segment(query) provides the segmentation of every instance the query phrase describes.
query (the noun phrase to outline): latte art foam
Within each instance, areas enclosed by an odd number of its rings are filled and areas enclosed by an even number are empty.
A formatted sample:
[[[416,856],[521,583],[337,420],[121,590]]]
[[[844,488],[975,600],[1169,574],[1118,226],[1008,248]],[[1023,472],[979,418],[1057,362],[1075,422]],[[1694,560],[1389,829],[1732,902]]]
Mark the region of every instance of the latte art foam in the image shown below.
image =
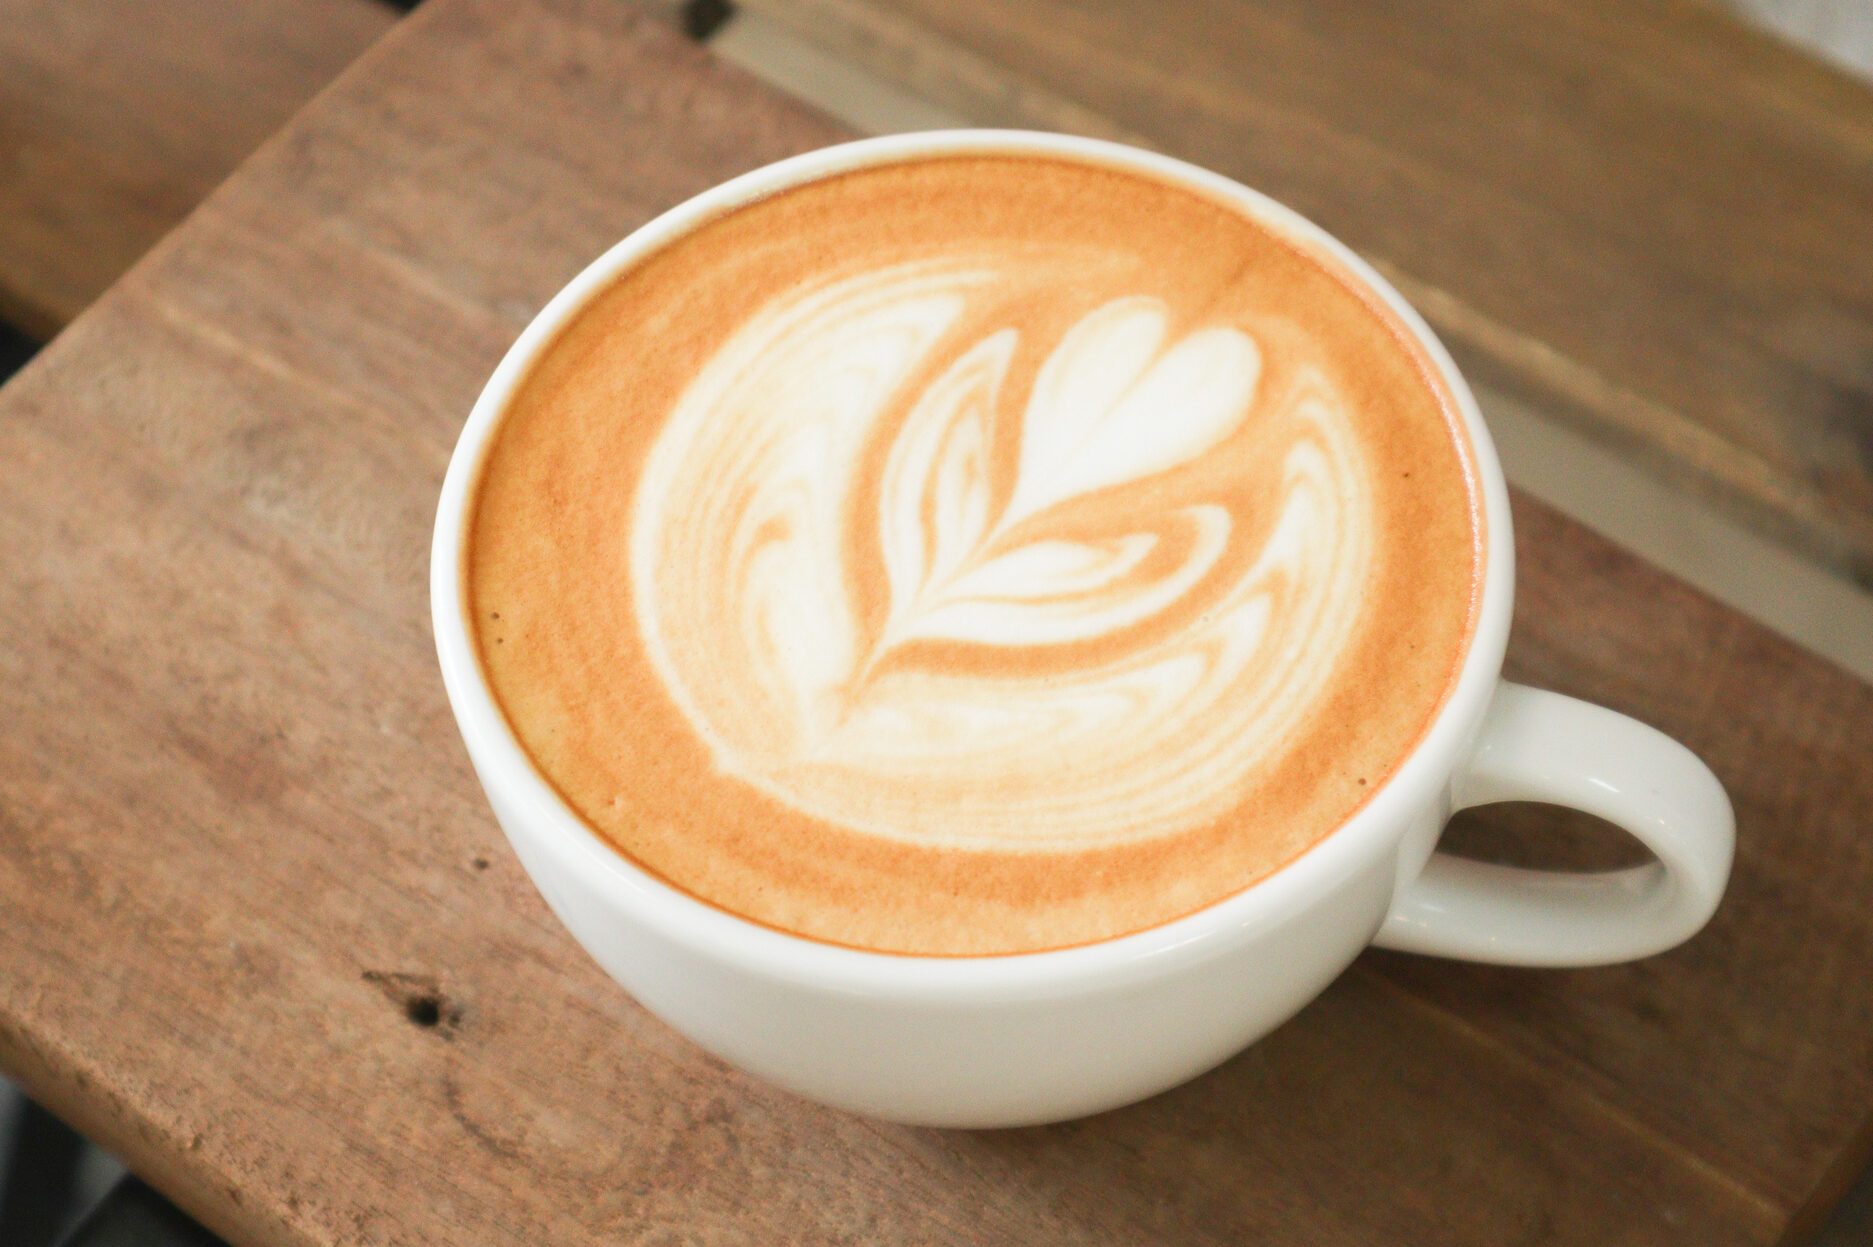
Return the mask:
[[[469,519],[463,582],[481,664],[506,720],[540,773],[596,833],[642,869],[709,904],[788,933],[867,950],[934,955],[1004,954],[1063,947],[1138,932],[1210,905],[1281,869],[1347,820],[1398,768],[1444,703],[1470,640],[1483,547],[1467,444],[1438,375],[1392,314],[1331,258],[1221,200],[1129,171],[1065,159],[983,154],[931,157],[837,174],[725,212],[636,259],[560,328],[515,389],[484,454]]]
[[[808,285],[767,305],[702,368],[652,450],[634,508],[631,564],[636,614],[657,667],[720,767],[806,813],[878,836],[970,848],[1085,848],[1190,829],[1222,813],[1327,687],[1356,617],[1372,539],[1363,465],[1341,398],[1316,364],[1301,359],[1265,380],[1258,342],[1233,325],[1200,325],[1179,334],[1162,299],[1122,296],[1086,310],[1056,342],[1035,343],[1033,375],[1011,377],[1023,332],[996,313],[1071,288],[1072,273],[1040,259],[1008,264],[912,263]],[[1201,471],[1213,456],[1235,460],[1241,471]]]

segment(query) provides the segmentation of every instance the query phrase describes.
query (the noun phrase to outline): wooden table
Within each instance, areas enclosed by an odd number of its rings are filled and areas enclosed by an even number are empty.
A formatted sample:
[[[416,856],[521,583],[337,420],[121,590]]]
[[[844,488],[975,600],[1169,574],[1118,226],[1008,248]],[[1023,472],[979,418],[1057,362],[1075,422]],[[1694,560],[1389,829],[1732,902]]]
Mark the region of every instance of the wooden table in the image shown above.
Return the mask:
[[[723,1068],[641,1012],[558,929],[499,840],[463,757],[433,666],[423,587],[432,505],[448,451],[481,379],[535,307],[586,260],[653,212],[738,171],[842,134],[617,0],[430,0],[342,77],[0,394],[0,1004],[0,1067],[235,1243],[1501,1243],[1766,1244],[1801,1237],[1862,1165],[1873,1136],[1872,690],[1533,503],[1516,500],[1522,579],[1511,665],[1515,674],[1647,717],[1706,755],[1737,799],[1741,844],[1732,893],[1711,929],[1683,949],[1631,966],[1576,972],[1513,971],[1372,953],[1294,1022],[1211,1076],[1142,1106],[1055,1128],[971,1135],[888,1127],[814,1108]],[[1473,819],[1458,835],[1483,852],[1585,863],[1610,851],[1598,834],[1536,811]]]
[[[364,48],[394,24],[395,12],[374,0],[161,0],[0,0],[0,318],[44,340],[70,321]]]

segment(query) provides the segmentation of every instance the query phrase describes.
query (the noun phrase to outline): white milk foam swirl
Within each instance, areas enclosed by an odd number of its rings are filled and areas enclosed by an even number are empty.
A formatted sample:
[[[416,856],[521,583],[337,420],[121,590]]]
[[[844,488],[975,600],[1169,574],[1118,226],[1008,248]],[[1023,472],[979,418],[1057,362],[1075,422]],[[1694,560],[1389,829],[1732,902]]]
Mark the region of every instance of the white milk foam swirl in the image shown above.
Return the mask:
[[[1120,298],[1088,311],[1047,353],[1022,412],[1003,411],[1000,396],[1019,338],[1011,326],[959,344],[952,330],[999,282],[992,266],[921,262],[810,285],[775,299],[731,337],[685,391],[646,462],[633,513],[630,552],[635,611],[654,665],[721,769],[803,813],[861,832],[920,844],[1003,849],[1085,849],[1182,831],[1225,814],[1320,698],[1354,628],[1373,543],[1361,451],[1333,388],[1316,370],[1287,391],[1285,416],[1299,433],[1281,443],[1280,497],[1268,500],[1259,549],[1215,575],[1238,532],[1230,511],[1214,499],[1148,490],[1113,538],[1074,537],[1074,513],[1212,452],[1263,411],[1259,346],[1236,327],[1205,326],[1170,342],[1168,308],[1153,298]],[[858,497],[876,498],[874,570],[881,560],[890,602],[882,625],[864,623],[854,605],[851,520]],[[1020,419],[1017,474],[997,487],[987,468],[996,421]],[[1050,657],[1039,664],[917,661],[961,644]],[[1138,644],[1088,645],[1150,621],[1199,591],[1206,605],[1176,629],[1137,628]],[[866,450],[891,437],[879,480],[861,482]],[[916,396],[904,393],[911,376],[937,378]]]

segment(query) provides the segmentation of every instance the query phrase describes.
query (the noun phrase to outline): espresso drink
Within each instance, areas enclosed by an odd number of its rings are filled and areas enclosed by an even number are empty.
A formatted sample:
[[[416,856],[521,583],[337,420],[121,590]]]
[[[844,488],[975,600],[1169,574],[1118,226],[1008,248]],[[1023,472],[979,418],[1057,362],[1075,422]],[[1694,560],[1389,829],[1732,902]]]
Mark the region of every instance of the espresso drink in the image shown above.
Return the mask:
[[[1484,537],[1470,452],[1451,398],[1417,341],[1341,264],[1222,200],[1138,173],[1062,159],[984,154],[927,157],[840,174],[725,212],[635,263],[566,324],[517,390],[480,468],[466,561],[468,605],[487,678],[521,745],[569,804],[628,859],[706,903],[787,932],[869,950],[957,956],[1055,949],[1135,932],[1192,913],[1278,870],[1348,819],[1413,749],[1447,696],[1472,633]]]

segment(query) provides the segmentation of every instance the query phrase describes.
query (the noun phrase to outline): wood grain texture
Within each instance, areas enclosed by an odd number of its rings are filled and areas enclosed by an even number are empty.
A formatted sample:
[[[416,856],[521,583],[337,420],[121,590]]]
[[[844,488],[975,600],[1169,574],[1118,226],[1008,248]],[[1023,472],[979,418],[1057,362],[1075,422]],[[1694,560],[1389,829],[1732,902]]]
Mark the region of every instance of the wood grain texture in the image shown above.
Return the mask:
[[[233,168],[396,20],[395,10],[371,0],[0,0],[0,316],[37,337],[50,338],[205,197]]]
[[[1734,892],[1710,932],[1668,956],[1611,971],[1513,972],[1372,954],[1287,1027],[1199,1082],[1134,1108],[1055,1128],[975,1134],[893,1128],[814,1108],[723,1068],[645,1014],[586,960],[533,894],[476,790],[434,670],[424,584],[432,505],[452,441],[484,376],[529,314],[586,260],[651,213],[741,170],[842,134],[612,0],[428,0],[0,393],[0,719],[0,1066],[235,1244],[1140,1243],[1770,1244],[1785,1234],[1864,1136],[1873,1092],[1873,915],[1872,773],[1861,764],[1873,691],[1535,505],[1517,500],[1523,583],[1514,654],[1518,673],[1658,720],[1714,760],[1743,814]],[[1473,836],[1514,843],[1530,824],[1483,822]]]
[[[976,123],[1058,129],[1126,138],[1217,168],[1292,204],[1348,241],[1392,275],[1478,377],[1570,421],[1663,480],[1712,500],[1748,523],[1866,585],[1873,585],[1873,246],[1873,91],[1700,3],[1441,0],[1430,7],[1273,0],[1199,0],[1171,5],[1065,0],[747,0],[746,6]]]

